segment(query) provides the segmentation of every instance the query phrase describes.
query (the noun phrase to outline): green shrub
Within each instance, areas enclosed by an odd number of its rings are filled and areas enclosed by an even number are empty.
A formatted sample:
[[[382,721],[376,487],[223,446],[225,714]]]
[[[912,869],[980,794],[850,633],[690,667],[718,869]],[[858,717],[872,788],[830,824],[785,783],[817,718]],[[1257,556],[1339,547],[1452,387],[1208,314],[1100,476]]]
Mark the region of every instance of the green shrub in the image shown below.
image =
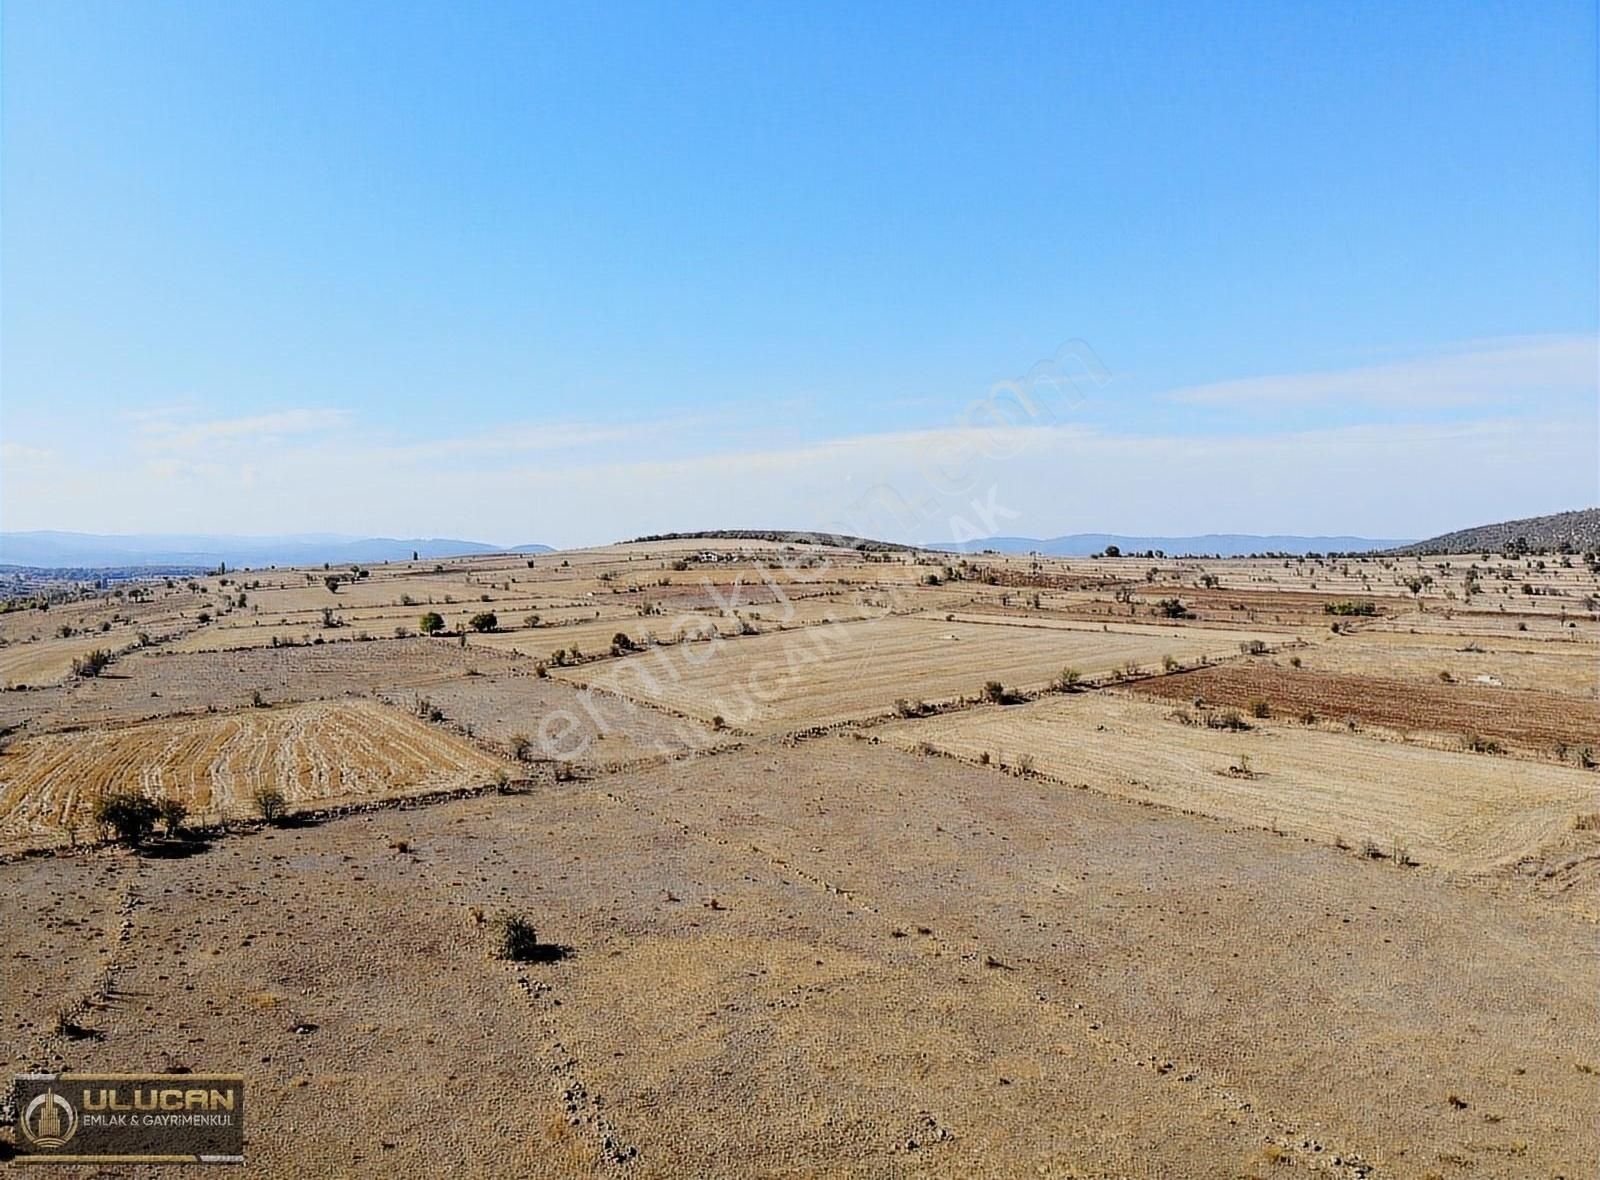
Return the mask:
[[[1325,614],[1330,615],[1370,617],[1377,615],[1377,608],[1375,603],[1371,601],[1344,600],[1325,603],[1323,609]]]
[[[1162,617],[1173,619],[1185,619],[1193,617],[1192,614],[1180,600],[1174,597],[1158,600],[1155,606],[1155,613]]]
[[[469,626],[473,631],[481,633],[492,632],[498,628],[498,617],[493,611],[485,611],[474,614],[469,620]]]
[[[425,635],[434,635],[444,630],[445,622],[443,618],[438,612],[431,611],[422,615],[419,621],[418,630]]]
[[[527,962],[539,959],[541,954],[535,928],[522,914],[512,913],[500,918],[496,932],[496,953],[499,958],[511,961]]]

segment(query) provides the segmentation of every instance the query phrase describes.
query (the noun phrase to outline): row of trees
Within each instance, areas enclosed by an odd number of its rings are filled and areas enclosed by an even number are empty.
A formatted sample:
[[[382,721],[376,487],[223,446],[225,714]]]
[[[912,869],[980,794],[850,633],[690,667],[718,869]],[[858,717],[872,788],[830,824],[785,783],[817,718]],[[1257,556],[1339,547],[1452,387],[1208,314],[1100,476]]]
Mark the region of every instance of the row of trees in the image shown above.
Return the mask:
[[[184,833],[189,810],[183,801],[171,796],[150,796],[134,788],[107,791],[96,800],[93,813],[95,822],[121,842],[136,847],[149,840],[159,825],[167,839],[179,839]],[[287,814],[287,802],[281,791],[264,784],[253,793],[252,801],[256,814],[268,823],[281,823]]]
[[[499,626],[498,616],[490,610],[474,614],[468,621],[466,626],[475,632],[485,633],[497,630]],[[442,615],[434,611],[429,611],[422,615],[419,621],[419,631],[425,635],[435,635],[445,631],[446,623]]]

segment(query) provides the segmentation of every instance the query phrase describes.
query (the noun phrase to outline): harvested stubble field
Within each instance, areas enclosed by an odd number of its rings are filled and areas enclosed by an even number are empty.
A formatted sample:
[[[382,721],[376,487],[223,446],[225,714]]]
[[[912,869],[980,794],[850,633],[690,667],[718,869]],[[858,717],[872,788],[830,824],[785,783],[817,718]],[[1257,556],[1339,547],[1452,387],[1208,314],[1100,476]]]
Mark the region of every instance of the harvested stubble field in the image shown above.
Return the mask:
[[[202,820],[252,815],[255,790],[264,787],[279,790],[291,807],[487,784],[506,764],[449,733],[370,701],[341,701],[213,714],[101,730],[46,733],[14,742],[0,763],[0,850],[66,842],[68,832],[92,838],[94,801],[106,791],[126,787],[182,800]]]
[[[248,813],[254,784],[274,784],[301,804],[382,799],[518,776],[517,791],[152,847],[0,861],[0,1075],[28,1068],[244,1070],[253,1089],[248,1172],[261,1175],[764,1176],[1322,1177],[1349,1180],[1586,1176],[1600,1172],[1600,1047],[1591,1013],[1600,978],[1600,776],[1569,765],[1473,754],[1348,732],[1303,725],[1275,717],[1229,733],[1172,719],[1188,702],[1140,696],[1169,682],[1266,696],[1281,715],[1293,686],[1337,684],[1340,702],[1453,722],[1470,715],[1485,738],[1593,725],[1595,622],[1559,616],[1593,590],[1590,572],[1517,561],[1462,610],[1463,569],[1439,562],[908,557],[700,540],[384,566],[328,592],[321,570],[250,573],[155,588],[150,602],[90,598],[0,622],[12,641],[65,621],[183,637],[118,659],[102,678],[0,696],[0,718],[27,721],[0,754],[0,846],[61,845],[59,818],[108,785],[181,790],[198,811]],[[1066,665],[1103,682],[1130,663],[1159,673],[1163,656],[1211,668],[1008,706],[970,703],[987,681],[1043,689]],[[667,605],[697,604],[706,626],[762,633],[610,658],[613,634],[664,636],[682,613]],[[509,760],[512,738],[572,717],[589,743],[576,768]],[[492,609],[510,631],[431,640],[382,637],[391,618],[413,630],[430,596],[448,621]],[[553,961],[512,965],[492,957],[494,918],[512,910],[532,920]],[[217,637],[279,631],[328,640],[320,646],[216,652]],[[765,564],[817,558],[800,576],[769,570],[798,608],[753,601]],[[899,699],[964,702],[917,720],[885,719]],[[1380,618],[1328,618],[1329,598],[1375,600]],[[537,676],[535,663],[576,642],[590,662]],[[630,697],[587,708],[581,684],[615,685]],[[1200,618],[1157,620],[1156,600],[1196,605]],[[473,1115],[441,1121],[471,1077]],[[858,620],[856,603],[918,614]],[[1238,644],[1258,637],[1276,652],[1244,658]],[[322,631],[324,605],[348,624]],[[1422,865],[1396,865],[1397,841]]]
[[[1518,689],[1552,692],[1587,700],[1600,699],[1600,644],[1530,639],[1524,635],[1476,639],[1461,635],[1434,635],[1365,631],[1353,636],[1336,636],[1298,652],[1304,667],[1355,676],[1440,683],[1440,672],[1448,672],[1455,681]]]
[[[1415,680],[1310,670],[1255,661],[1192,670],[1140,682],[1138,692],[1176,702],[1195,702],[1246,709],[1256,702],[1264,703],[1275,717],[1290,719],[1309,714],[1312,720],[1342,722],[1352,719],[1409,735],[1422,733],[1458,746],[1472,738],[1490,739],[1549,757],[1554,751],[1589,746],[1600,758],[1600,703],[1533,689],[1511,689],[1475,683],[1419,682]]]
[[[789,731],[887,712],[898,699],[937,701],[978,694],[988,680],[1000,680],[1009,689],[1042,690],[1068,665],[1090,678],[1128,667],[1159,668],[1164,654],[1182,660],[1238,652],[1239,643],[1256,637],[1267,643],[1284,637],[1260,633],[1150,628],[1116,629],[1048,627],[952,622],[923,618],[893,617],[814,627],[728,641],[713,652],[664,650],[632,656],[623,662],[555,670],[551,673],[585,684],[596,684],[707,721],[719,716],[736,727],[755,732]]]
[[[924,749],[1013,769],[1021,768],[1120,797],[1283,831],[1331,844],[1341,840],[1357,848],[1370,839],[1388,856],[1398,843],[1422,864],[1471,873],[1502,871],[1572,829],[1577,817],[1595,806],[1596,776],[1578,769],[1476,754],[1438,751],[1352,734],[1254,720],[1249,731],[1209,729],[1193,711],[1186,723],[1170,705],[1099,692],[1058,696],[1018,706],[993,707],[890,725],[879,732],[902,749]]]

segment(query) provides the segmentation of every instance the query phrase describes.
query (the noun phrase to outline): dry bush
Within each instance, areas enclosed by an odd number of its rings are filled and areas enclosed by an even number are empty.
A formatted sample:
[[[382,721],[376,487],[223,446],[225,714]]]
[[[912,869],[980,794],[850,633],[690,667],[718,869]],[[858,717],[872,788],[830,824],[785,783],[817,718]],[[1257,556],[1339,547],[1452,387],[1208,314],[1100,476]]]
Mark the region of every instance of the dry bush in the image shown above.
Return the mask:
[[[111,831],[117,840],[130,845],[140,845],[150,834],[160,816],[158,804],[135,789],[120,789],[104,793],[95,802],[93,812],[94,819],[102,828]]]
[[[496,956],[506,960],[522,962],[534,961],[539,955],[539,946],[535,928],[522,914],[512,913],[502,917],[496,925]]]
[[[104,649],[95,649],[82,656],[72,659],[71,666],[73,675],[86,678],[98,677],[112,661],[112,654]]]
[[[267,823],[276,824],[282,821],[286,813],[286,799],[282,792],[274,787],[262,785],[252,793],[252,802],[258,816]]]

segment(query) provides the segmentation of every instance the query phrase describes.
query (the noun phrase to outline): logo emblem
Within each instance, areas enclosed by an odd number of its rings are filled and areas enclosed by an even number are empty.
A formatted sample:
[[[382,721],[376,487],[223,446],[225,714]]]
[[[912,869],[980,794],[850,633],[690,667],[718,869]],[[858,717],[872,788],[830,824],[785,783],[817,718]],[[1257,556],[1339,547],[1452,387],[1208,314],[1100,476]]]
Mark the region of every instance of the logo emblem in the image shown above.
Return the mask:
[[[20,1123],[22,1131],[31,1142],[42,1148],[59,1148],[71,1140],[78,1129],[78,1115],[71,1103],[51,1088],[33,1098],[24,1109]]]

